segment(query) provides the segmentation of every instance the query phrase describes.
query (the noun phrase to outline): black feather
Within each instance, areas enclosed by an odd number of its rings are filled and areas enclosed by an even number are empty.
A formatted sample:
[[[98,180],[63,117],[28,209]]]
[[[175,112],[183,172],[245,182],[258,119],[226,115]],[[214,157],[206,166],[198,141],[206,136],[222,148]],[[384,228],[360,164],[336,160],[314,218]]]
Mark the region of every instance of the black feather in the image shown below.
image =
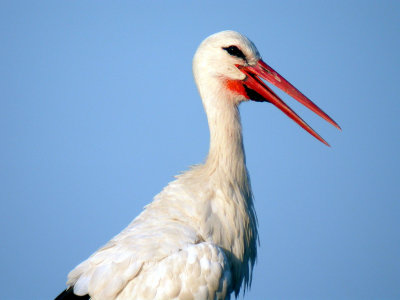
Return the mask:
[[[73,291],[73,287],[70,287],[65,290],[59,295],[54,299],[57,300],[89,300],[90,298],[90,296],[88,295],[81,296],[75,295]]]

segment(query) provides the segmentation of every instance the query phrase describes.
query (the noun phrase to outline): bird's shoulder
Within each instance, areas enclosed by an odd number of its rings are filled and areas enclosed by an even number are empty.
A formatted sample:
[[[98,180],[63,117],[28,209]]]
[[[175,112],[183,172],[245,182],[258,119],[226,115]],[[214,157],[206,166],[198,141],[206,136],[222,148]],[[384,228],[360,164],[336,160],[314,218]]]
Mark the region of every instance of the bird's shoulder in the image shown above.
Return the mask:
[[[74,286],[75,293],[79,295],[104,293],[107,292],[105,299],[113,299],[113,295],[127,285],[127,283],[138,275],[141,271],[144,265],[150,262],[157,262],[162,260],[190,244],[196,243],[200,240],[195,231],[189,226],[184,225],[161,216],[157,219],[147,216],[142,213],[126,228],[69,273],[67,285]],[[149,212],[151,215],[151,208]]]
[[[135,299],[228,299],[231,289],[231,268],[225,253],[220,247],[208,242],[200,242],[196,244],[186,244],[163,257],[155,257],[144,260],[136,260],[125,251],[123,259],[120,254],[111,258],[109,253],[106,253],[108,248],[97,252],[97,261],[89,258],[85,263],[91,263],[90,267],[84,266],[84,273],[79,265],[70,275],[70,285],[74,286],[74,292],[79,295],[84,295],[88,294],[96,299]],[[100,256],[107,256],[107,258],[100,262]],[[73,283],[75,275],[79,276]]]

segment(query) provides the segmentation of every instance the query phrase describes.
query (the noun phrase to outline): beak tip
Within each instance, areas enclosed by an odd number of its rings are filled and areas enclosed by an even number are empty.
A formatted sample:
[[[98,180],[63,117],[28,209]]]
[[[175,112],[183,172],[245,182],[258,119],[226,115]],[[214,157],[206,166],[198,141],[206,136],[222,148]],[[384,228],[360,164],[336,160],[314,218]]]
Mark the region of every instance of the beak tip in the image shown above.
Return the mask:
[[[331,148],[331,145],[327,142],[325,140],[321,141],[327,146],[330,148]]]
[[[338,129],[338,130],[342,131],[342,129],[339,125],[338,123],[337,125],[337,123],[333,121],[332,125]]]

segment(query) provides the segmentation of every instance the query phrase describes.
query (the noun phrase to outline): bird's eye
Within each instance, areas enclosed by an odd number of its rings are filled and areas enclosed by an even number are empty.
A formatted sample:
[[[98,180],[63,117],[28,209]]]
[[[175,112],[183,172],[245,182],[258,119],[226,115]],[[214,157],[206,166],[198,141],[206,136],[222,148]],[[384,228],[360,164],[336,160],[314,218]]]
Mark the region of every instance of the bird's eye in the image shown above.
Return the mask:
[[[226,51],[230,54],[230,55],[238,57],[243,59],[246,60],[246,58],[242,51],[236,46],[232,45],[230,46],[221,48]]]

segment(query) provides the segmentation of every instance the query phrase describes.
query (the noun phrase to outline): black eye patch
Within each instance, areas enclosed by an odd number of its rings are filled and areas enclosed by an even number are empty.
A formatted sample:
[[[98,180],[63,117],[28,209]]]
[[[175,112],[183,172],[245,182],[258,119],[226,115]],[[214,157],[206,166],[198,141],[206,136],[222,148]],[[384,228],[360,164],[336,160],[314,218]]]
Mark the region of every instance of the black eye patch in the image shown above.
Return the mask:
[[[242,51],[236,46],[232,45],[230,46],[221,48],[226,51],[230,54],[230,55],[238,57],[243,59],[246,60],[246,58]]]

